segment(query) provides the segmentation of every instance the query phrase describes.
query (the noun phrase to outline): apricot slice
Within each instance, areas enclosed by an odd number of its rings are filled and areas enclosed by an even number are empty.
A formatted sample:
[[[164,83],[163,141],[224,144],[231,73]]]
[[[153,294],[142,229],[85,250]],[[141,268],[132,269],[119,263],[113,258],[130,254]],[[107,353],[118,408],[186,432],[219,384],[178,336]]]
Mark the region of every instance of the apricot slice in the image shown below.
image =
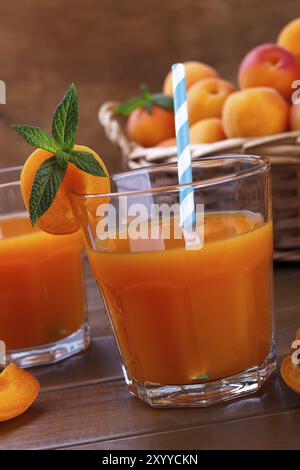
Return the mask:
[[[108,193],[110,190],[110,185],[109,176],[105,177],[100,177],[91,175],[80,170],[71,163],[69,163],[62,183],[56,195],[55,199],[45,214],[38,220],[37,225],[43,231],[53,234],[67,234],[75,232],[79,229],[79,223],[74,214],[70,199],[70,192],[74,192],[82,194],[89,194]],[[42,149],[37,149],[28,158],[22,170],[21,177],[21,190],[25,204],[28,209],[30,195],[33,182],[36,174],[39,168],[44,161],[54,155]],[[75,145],[74,150],[91,152],[101,165],[108,176],[107,170],[101,158],[94,151],[87,147],[80,145]]]
[[[11,419],[21,414],[27,410],[36,398],[39,392],[40,387],[38,381],[30,374],[26,371],[16,366],[15,364],[11,363],[0,373],[0,422]]]
[[[289,387],[297,393],[300,393],[300,365],[296,365],[292,363],[291,356],[292,355],[288,355],[288,356],[284,358],[281,364],[280,372],[282,377],[282,378],[288,387]]]

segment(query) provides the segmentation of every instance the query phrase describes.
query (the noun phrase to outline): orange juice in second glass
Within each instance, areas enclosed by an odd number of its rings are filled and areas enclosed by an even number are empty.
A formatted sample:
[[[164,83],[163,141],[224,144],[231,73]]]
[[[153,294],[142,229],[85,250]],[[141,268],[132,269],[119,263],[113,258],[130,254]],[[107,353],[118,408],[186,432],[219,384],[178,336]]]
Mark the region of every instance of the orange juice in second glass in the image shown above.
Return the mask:
[[[193,191],[195,204],[202,207],[202,215],[197,226],[198,239],[205,242],[190,246],[179,223],[181,219],[171,214],[168,219],[166,208],[180,206],[180,192],[183,188],[176,184],[177,169],[173,164],[147,168],[113,176],[111,181],[112,193],[104,196],[74,195],[75,206],[86,237],[88,254],[93,273],[103,295],[122,359],[124,373],[130,392],[153,406],[205,406],[258,390],[271,374],[275,366],[272,313],[272,229],[270,187],[270,169],[268,163],[259,157],[235,155],[209,158],[193,163]],[[110,217],[116,212],[118,222],[115,230],[111,229],[104,208],[105,203]],[[142,217],[138,223],[134,217],[141,206]],[[175,226],[183,236],[176,238]],[[153,208],[158,206],[161,211],[159,217]]]
[[[56,236],[45,233],[32,226],[24,209],[18,180],[19,172],[15,169],[0,173],[0,296],[1,301],[0,318],[0,339],[5,341],[8,352],[8,357],[24,367],[55,362],[86,348],[89,343],[89,335],[86,320],[86,312],[83,253],[83,241],[81,231],[68,235]],[[7,178],[11,182],[1,184],[1,179]]]
[[[105,298],[117,336],[128,374],[133,379],[139,383],[149,383],[165,385],[188,384],[196,383],[199,379],[216,380],[236,374],[263,362],[270,351],[272,342],[270,265],[272,254],[272,222],[264,224],[252,214],[207,214],[205,225],[205,246],[199,250],[186,250],[182,241],[172,239],[165,242],[166,251],[143,252],[143,239],[138,253],[130,253],[123,241],[114,240],[114,253],[107,253],[95,250],[89,252],[92,270]]]

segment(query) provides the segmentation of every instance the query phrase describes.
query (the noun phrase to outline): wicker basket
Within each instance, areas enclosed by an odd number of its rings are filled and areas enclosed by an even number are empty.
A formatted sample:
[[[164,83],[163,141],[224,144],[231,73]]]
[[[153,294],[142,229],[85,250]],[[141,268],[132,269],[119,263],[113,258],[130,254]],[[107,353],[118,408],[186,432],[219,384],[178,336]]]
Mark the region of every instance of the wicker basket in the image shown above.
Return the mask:
[[[231,153],[263,155],[268,158],[272,165],[273,216],[274,222],[274,236],[275,252],[274,257],[276,261],[300,261],[300,132],[288,132],[281,134],[252,139],[246,138],[230,139],[210,144],[192,145],[191,150],[193,159],[209,156]],[[165,147],[143,148],[128,140],[122,121],[116,118],[113,111],[118,103],[114,102],[107,102],[99,109],[99,120],[108,138],[121,149],[123,160],[123,168],[133,169],[143,166],[176,161],[176,147]]]

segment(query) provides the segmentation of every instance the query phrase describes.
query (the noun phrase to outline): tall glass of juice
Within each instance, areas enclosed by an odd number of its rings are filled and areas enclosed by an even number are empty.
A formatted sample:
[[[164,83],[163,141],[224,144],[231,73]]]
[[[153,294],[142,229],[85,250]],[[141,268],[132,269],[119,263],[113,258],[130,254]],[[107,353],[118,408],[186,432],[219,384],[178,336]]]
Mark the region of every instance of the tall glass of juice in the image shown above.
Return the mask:
[[[147,167],[111,177],[111,195],[73,195],[74,206],[84,231],[92,271],[104,298],[122,360],[124,375],[131,393],[155,407],[185,406],[205,406],[257,391],[266,381],[275,368],[272,313],[272,225],[270,183],[270,166],[264,159],[254,156],[229,155],[208,158],[193,162],[193,185],[178,186],[176,164]],[[182,193],[186,188],[193,189],[194,218],[189,227],[182,225]]]
[[[12,360],[22,367],[46,364],[59,361],[86,348],[89,343],[89,332],[86,315],[83,250],[83,239],[81,231],[70,235],[56,236],[48,234],[32,227],[24,205],[20,189],[20,168],[11,168],[0,171],[0,339],[5,341],[8,352],[8,360]]]

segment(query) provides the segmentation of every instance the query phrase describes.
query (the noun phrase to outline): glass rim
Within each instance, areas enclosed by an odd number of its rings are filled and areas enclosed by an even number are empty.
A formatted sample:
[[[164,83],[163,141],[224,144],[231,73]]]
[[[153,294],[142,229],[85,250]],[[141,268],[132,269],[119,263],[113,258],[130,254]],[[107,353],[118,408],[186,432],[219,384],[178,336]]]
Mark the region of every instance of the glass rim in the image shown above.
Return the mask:
[[[191,183],[170,185],[153,188],[142,189],[129,191],[102,193],[91,194],[89,193],[82,193],[71,191],[72,196],[81,199],[90,199],[127,196],[136,196],[146,194],[156,194],[166,192],[177,192],[184,188],[202,189],[208,187],[216,186],[263,172],[268,172],[271,166],[270,162],[265,157],[251,154],[223,154],[225,155],[210,156],[192,160],[192,166],[200,165],[204,162],[220,160],[219,161],[232,159],[237,161],[244,160],[252,161],[253,165],[249,168],[216,178],[208,180],[196,180]],[[128,175],[143,173],[151,171],[152,173],[160,171],[164,168],[170,168],[174,167],[177,169],[177,162],[172,162],[146,166],[121,172],[112,173],[110,178],[117,177],[124,177]]]
[[[181,189],[190,187],[196,189],[201,189],[223,184],[235,180],[251,176],[262,171],[269,171],[271,164],[265,157],[251,154],[223,154],[225,155],[209,156],[193,160],[192,167],[207,161],[235,160],[249,160],[254,163],[251,167],[240,171],[209,180],[196,180],[191,183],[183,184],[179,184],[137,190],[117,192],[101,193],[92,194],[90,193],[82,193],[71,191],[72,196],[79,198],[85,198],[89,199],[126,196],[131,196],[147,194],[154,194],[166,192],[175,192]],[[128,175],[150,172],[156,172],[160,171],[164,168],[170,168],[175,167],[177,170],[177,162],[152,165],[120,172],[112,173],[111,178],[116,177],[125,177]],[[23,165],[19,165],[10,167],[0,168],[0,175],[6,174],[22,170]],[[0,183],[0,189],[18,186],[20,186],[20,177],[16,180],[9,181],[4,183]]]
[[[0,176],[3,175],[15,172],[19,172],[20,173],[23,167],[22,165],[17,165],[19,166],[16,166],[0,168]],[[12,179],[6,182],[0,183],[0,189],[3,189],[13,187],[20,186],[20,177],[16,178],[18,179]]]

